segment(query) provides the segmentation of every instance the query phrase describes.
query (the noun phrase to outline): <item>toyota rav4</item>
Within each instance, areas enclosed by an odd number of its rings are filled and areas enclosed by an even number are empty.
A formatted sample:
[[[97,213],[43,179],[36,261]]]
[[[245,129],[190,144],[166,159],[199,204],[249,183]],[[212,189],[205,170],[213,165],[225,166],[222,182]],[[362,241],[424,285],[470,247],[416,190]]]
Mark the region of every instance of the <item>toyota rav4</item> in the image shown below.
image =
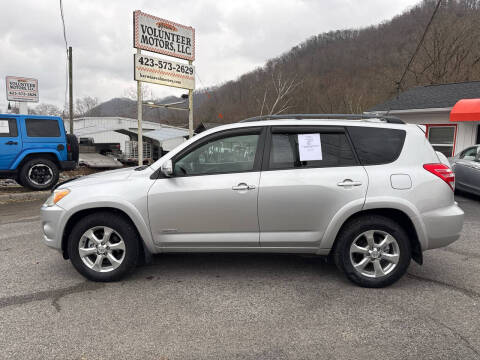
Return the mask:
[[[111,281],[120,279],[153,253],[182,252],[237,252],[318,254],[330,256],[351,281],[364,287],[382,287],[393,283],[405,273],[412,259],[421,264],[423,251],[448,245],[459,237],[465,215],[454,200],[454,174],[448,166],[443,164],[419,127],[405,124],[396,118],[341,115],[283,115],[253,118],[243,122],[217,127],[195,136],[164,156],[152,165],[118,170],[88,176],[59,185],[41,209],[44,240],[47,245],[59,250],[85,278],[97,281]]]

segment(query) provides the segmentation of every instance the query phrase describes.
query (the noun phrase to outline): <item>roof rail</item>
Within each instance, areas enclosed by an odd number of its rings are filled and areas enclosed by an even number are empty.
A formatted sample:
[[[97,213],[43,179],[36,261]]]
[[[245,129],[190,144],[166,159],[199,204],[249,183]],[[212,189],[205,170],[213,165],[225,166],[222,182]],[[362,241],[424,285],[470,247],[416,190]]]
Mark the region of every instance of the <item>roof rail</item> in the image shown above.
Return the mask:
[[[405,122],[397,117],[380,115],[349,114],[284,114],[280,115],[265,115],[249,118],[239,121],[240,123],[247,122],[252,122],[266,120],[294,119],[296,120],[307,119],[328,119],[351,120],[374,119],[379,119],[388,123],[399,124],[405,124]]]

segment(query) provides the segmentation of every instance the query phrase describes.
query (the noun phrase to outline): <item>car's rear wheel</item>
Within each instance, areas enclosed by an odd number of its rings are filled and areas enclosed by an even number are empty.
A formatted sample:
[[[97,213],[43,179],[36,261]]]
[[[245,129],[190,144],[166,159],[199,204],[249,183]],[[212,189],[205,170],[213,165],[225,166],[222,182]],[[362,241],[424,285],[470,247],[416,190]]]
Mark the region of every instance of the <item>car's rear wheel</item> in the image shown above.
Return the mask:
[[[384,287],[392,284],[404,275],[409,265],[411,258],[411,246],[407,233],[399,224],[389,218],[375,215],[376,216],[362,216],[351,221],[344,226],[337,240],[334,250],[334,256],[337,266],[345,273],[349,280],[363,287]]]
[[[50,189],[58,182],[59,176],[59,171],[57,165],[49,159],[43,158],[34,158],[27,161],[22,167],[19,174],[19,183],[22,185],[35,190],[45,190]]]
[[[105,212],[91,214],[80,220],[73,228],[69,236],[68,243],[68,250],[71,261],[74,266],[82,275],[91,280],[96,281],[116,281],[121,279],[136,267],[139,250],[139,240],[136,231],[131,223],[122,216],[113,213]]]

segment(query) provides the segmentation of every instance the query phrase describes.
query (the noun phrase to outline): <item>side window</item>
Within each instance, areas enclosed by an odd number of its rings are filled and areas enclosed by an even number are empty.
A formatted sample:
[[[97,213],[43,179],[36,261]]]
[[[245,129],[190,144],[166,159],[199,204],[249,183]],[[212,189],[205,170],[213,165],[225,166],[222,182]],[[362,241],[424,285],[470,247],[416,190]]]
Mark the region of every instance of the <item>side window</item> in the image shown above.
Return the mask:
[[[274,129],[272,134],[269,164],[269,169],[286,169],[297,168],[320,167],[352,166],[357,164],[352,150],[345,133],[339,133],[322,132],[321,128],[317,132],[313,129],[306,132],[302,130],[284,132]]]
[[[397,129],[353,126],[347,128],[360,161],[362,165],[374,165],[385,164],[393,162],[398,158],[402,150],[405,141],[406,133],[404,130]]]
[[[254,162],[260,134],[250,134],[248,135],[242,135],[225,137],[208,142],[193,150],[175,162],[174,167],[174,174],[179,176],[217,174],[218,173],[232,173],[237,172],[250,171],[254,169]]]
[[[16,119],[0,119],[0,137],[16,137],[18,136],[17,123]]]
[[[41,119],[25,119],[26,128],[27,136],[32,137],[60,137],[60,132],[59,126],[57,120]]]
[[[471,147],[473,148],[469,148],[463,151],[460,157],[461,159],[468,160],[475,160],[477,155],[477,147]]]

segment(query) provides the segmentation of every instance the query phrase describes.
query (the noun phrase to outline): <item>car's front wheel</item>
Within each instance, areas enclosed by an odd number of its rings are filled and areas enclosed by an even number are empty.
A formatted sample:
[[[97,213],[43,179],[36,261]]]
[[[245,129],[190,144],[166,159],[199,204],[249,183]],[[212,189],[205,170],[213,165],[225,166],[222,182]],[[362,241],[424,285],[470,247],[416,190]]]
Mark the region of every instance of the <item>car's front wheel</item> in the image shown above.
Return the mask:
[[[91,214],[78,221],[71,231],[68,240],[68,251],[71,261],[74,266],[82,275],[91,280],[96,281],[118,281],[134,269],[137,263],[139,251],[139,241],[137,233],[130,221],[122,216],[114,213],[105,212]]]
[[[371,216],[363,216],[355,219],[346,224],[339,235],[334,250],[334,258],[337,265],[353,283],[364,287],[384,287],[392,284],[404,275],[411,261],[411,246],[407,233],[399,224],[387,217],[375,215]]]

